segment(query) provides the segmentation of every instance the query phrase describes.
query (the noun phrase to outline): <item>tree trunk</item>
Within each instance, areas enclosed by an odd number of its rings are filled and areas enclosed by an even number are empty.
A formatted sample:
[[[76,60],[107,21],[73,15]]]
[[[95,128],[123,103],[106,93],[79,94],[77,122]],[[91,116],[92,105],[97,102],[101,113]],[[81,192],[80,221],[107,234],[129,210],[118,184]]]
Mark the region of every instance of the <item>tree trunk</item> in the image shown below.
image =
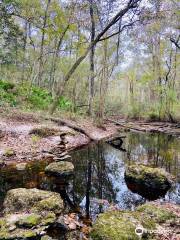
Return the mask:
[[[22,71],[21,80],[23,83],[24,79],[25,67],[26,53],[27,38],[28,34],[28,22],[26,21],[24,26],[24,30],[25,34],[24,37],[23,52],[23,62]]]
[[[39,64],[39,66],[37,78],[38,78],[37,81],[38,85],[41,86],[42,82],[43,65],[44,49],[45,32],[47,22],[48,12],[49,7],[51,0],[48,0],[45,11],[44,20],[43,22],[42,35],[40,49]]]
[[[94,41],[95,42],[90,43],[89,47],[87,49],[83,55],[78,58],[67,73],[64,78],[64,83],[60,86],[56,96],[50,109],[50,114],[53,114],[58,104],[60,96],[64,93],[64,88],[66,84],[69,80],[77,68],[86,57],[90,51],[92,47],[94,47],[101,39],[106,32],[123,17],[130,9],[137,8],[137,6],[140,1],[141,0],[129,0],[129,1],[125,8],[118,12],[115,16],[107,25],[97,36]]]
[[[64,31],[59,38],[56,48],[55,53],[54,53],[52,62],[50,74],[50,78],[51,90],[53,90],[54,81],[57,64],[58,57],[59,51],[63,41],[65,35],[69,28],[69,26],[68,24]]]
[[[92,46],[90,53],[90,73],[89,90],[89,95],[88,106],[89,104],[88,110],[88,114],[91,115],[92,115],[92,106],[94,94],[94,74],[95,76],[94,69],[94,58],[95,50],[95,46],[96,45]],[[93,0],[90,0],[90,9],[91,25],[91,45],[94,41],[95,37],[95,26],[94,13],[93,4]]]

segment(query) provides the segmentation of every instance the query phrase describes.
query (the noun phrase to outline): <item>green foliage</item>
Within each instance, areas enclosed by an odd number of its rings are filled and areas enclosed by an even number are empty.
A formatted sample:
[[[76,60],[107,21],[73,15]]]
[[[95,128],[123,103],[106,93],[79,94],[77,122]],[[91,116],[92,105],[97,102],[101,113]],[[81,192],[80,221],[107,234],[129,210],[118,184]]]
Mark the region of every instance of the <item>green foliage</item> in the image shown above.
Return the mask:
[[[20,29],[20,28],[15,22],[13,19],[13,14],[19,7],[18,1],[12,0],[6,0],[4,1],[0,1],[0,43],[1,41],[0,48],[0,63],[2,64],[6,64],[15,63],[17,59],[17,50],[18,48],[22,48],[23,40],[23,34]]]
[[[15,88],[15,85],[12,83],[5,81],[0,80],[0,105],[4,105],[6,103],[11,106],[16,106],[17,104],[16,96],[17,94],[16,90],[12,90]]]
[[[58,107],[61,109],[66,110],[70,110],[72,106],[72,104],[68,99],[63,96],[61,98],[60,96]]]
[[[13,89],[15,86],[15,84],[10,82],[0,80],[0,89],[2,89],[6,91],[10,90],[8,89]]]
[[[153,112],[149,112],[148,115],[148,119],[152,121],[158,121],[159,120],[159,116],[158,113],[151,111]]]
[[[34,108],[41,109],[43,110],[48,108],[48,107],[52,101],[52,98],[49,92],[45,89],[40,88],[35,86],[34,85],[31,89],[31,92],[27,99],[28,103],[30,104],[30,108]]]
[[[7,105],[13,107],[25,107],[29,109],[44,110],[48,109],[53,100],[53,98],[51,94],[47,89],[38,87],[34,85],[31,86],[29,83],[16,85],[13,83],[6,81],[4,81],[0,80],[0,105],[3,106]],[[64,110],[70,110],[72,106],[72,104],[66,97],[62,96],[59,100],[58,108]]]

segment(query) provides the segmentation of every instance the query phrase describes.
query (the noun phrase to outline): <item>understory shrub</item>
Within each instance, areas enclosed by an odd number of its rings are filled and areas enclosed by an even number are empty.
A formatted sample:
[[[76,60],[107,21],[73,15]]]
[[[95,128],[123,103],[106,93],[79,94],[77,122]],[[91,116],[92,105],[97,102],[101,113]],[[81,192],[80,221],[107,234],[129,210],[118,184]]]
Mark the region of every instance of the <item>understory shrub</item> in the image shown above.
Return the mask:
[[[19,106],[20,107],[24,107],[28,109],[44,110],[48,109],[48,108],[53,101],[53,99],[52,95],[47,89],[36,86],[29,83],[17,84],[17,85],[13,83],[6,81],[0,80],[0,105],[3,106],[8,106],[6,105],[13,107]],[[63,96],[59,98],[58,108],[64,110],[69,110],[72,106],[72,104],[66,97]]]

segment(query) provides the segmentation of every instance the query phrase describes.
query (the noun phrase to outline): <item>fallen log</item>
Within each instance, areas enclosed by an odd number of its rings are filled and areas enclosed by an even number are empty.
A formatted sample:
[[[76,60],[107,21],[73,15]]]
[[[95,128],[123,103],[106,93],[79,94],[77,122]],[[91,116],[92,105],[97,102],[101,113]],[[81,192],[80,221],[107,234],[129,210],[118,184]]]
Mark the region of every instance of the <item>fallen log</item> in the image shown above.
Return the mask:
[[[137,131],[144,131],[144,129],[138,128],[133,127],[129,125],[127,127],[127,124],[124,124],[120,122],[116,121],[112,119],[106,119],[106,120],[116,124],[117,125],[124,127],[122,128],[131,129]]]
[[[79,127],[79,126],[72,123],[66,120],[59,119],[55,118],[50,118],[50,120],[58,124],[63,125],[64,125],[75,130],[76,131],[81,133],[85,135],[91,140],[93,140],[91,141],[97,140],[93,138],[86,130],[81,127]]]

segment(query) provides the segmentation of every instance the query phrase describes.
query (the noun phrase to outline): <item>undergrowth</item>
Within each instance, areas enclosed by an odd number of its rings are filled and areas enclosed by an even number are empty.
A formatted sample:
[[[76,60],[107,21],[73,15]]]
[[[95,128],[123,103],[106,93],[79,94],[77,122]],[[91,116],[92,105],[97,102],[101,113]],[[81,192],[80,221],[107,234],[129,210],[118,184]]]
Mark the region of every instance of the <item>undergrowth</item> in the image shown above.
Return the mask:
[[[20,107],[23,108],[28,109],[45,110],[49,107],[53,100],[53,96],[52,95],[47,89],[38,87],[34,85],[28,84],[30,83],[22,84],[15,84],[7,81],[1,80],[0,81],[0,106]],[[58,108],[61,110],[70,110],[72,105],[71,103],[66,97],[62,96],[59,100]]]

